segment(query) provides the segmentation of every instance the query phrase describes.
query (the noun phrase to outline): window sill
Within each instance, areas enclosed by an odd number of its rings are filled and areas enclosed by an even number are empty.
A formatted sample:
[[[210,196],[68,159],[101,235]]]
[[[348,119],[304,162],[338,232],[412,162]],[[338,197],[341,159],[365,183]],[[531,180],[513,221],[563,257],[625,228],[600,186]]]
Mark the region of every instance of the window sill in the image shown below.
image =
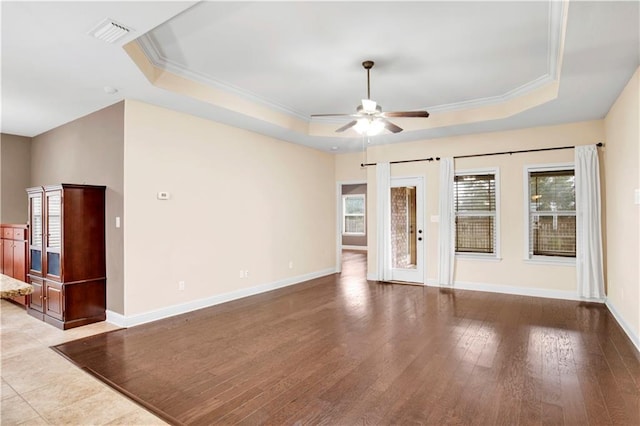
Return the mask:
[[[455,254],[455,258],[461,260],[484,261],[495,262],[499,262],[503,259],[494,255],[484,255],[476,254],[478,255],[470,254]]]
[[[343,236],[366,236],[366,233],[342,233]]]
[[[525,258],[524,263],[537,264],[555,265],[562,266],[575,266],[576,264],[575,258],[567,258],[555,257],[538,256],[530,258]]]

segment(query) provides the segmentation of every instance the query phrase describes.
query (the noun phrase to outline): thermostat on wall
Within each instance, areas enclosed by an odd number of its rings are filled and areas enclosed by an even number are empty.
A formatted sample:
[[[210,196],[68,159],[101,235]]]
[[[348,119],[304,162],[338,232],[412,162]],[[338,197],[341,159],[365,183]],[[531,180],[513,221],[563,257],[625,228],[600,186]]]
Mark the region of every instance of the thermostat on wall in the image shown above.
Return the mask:
[[[164,192],[158,192],[157,194],[157,198],[160,200],[168,200],[170,197],[170,193],[168,192]]]

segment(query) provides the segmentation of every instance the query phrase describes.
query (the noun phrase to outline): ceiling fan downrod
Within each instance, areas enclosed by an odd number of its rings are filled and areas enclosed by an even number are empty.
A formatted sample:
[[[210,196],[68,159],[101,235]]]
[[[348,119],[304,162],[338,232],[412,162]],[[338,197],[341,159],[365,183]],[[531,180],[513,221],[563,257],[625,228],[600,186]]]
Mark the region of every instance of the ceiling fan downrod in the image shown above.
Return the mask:
[[[367,99],[370,99],[370,69],[374,66],[374,62],[369,60],[362,62],[363,67],[367,70]]]

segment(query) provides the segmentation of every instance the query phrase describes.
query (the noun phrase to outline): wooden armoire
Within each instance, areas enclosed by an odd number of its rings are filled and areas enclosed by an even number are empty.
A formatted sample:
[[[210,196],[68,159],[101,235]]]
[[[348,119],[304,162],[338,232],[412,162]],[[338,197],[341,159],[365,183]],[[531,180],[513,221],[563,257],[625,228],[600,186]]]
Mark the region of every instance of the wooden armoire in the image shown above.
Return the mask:
[[[27,299],[27,310],[29,314],[61,329],[73,328],[106,319],[106,269],[105,246],[105,186],[60,184],[27,189],[29,204],[29,270],[28,277],[35,290]]]

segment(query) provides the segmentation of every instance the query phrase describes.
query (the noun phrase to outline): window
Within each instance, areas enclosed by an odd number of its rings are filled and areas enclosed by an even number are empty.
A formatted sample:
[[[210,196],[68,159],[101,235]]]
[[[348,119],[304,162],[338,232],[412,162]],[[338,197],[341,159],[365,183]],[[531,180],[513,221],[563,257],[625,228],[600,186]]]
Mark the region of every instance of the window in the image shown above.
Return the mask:
[[[488,254],[498,256],[497,246],[496,193],[496,169],[489,172],[458,172],[454,179],[454,201],[456,233],[455,250],[457,254]]]
[[[546,168],[528,168],[528,213],[529,217],[528,238],[528,257],[541,256],[551,256],[569,258],[576,258],[576,214],[575,191],[575,175],[573,166]]]
[[[366,207],[364,194],[356,194],[352,195],[343,195],[343,234],[352,235],[365,235],[366,233],[365,211]]]

